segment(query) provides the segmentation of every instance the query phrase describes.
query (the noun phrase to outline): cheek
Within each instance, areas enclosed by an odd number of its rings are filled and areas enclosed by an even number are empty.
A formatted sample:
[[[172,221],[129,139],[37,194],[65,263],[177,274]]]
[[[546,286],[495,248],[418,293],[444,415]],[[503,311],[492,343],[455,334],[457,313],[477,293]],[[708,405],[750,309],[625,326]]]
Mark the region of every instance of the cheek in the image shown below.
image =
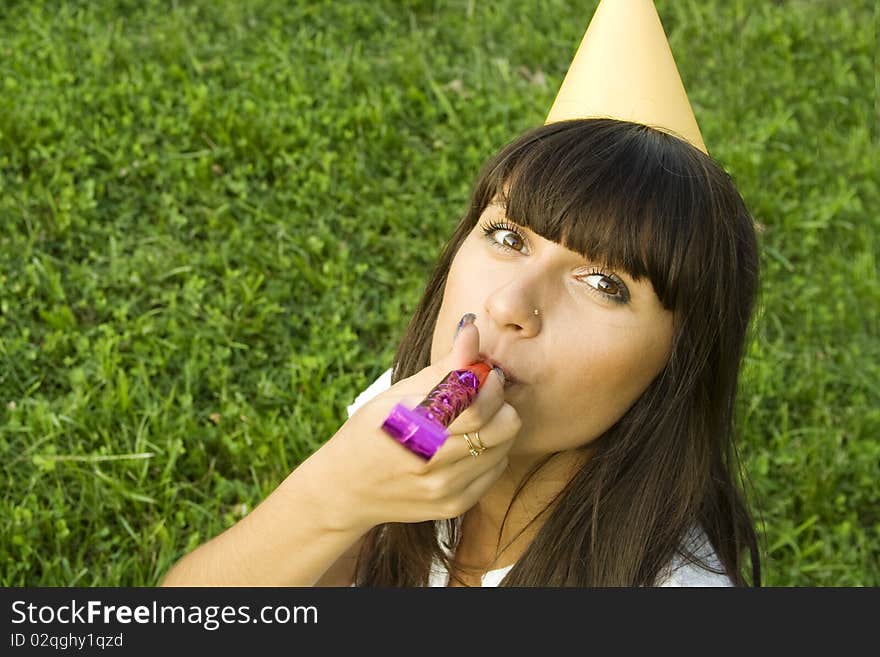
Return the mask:
[[[477,261],[473,246],[469,239],[464,241],[452,261],[448,272],[444,289],[443,306],[462,301],[467,298],[470,289],[474,283],[473,271]]]
[[[564,374],[545,384],[527,407],[522,407],[523,422],[522,441],[517,451],[526,452],[544,452],[571,449],[593,441],[620,419],[639,397],[665,365],[668,349],[662,342],[646,341],[633,349],[633,342],[625,339],[612,344],[595,341],[578,353],[573,353],[570,347],[556,361]]]
[[[588,404],[591,398],[603,402],[603,406],[623,409],[620,414],[631,406],[666,364],[671,346],[671,324],[664,315],[626,327],[603,327],[596,331],[588,344],[581,343],[580,352],[568,361],[574,363],[581,374],[572,377],[572,387],[578,390],[577,379],[583,381],[581,392]]]
[[[584,436],[590,439],[595,438],[616,422],[626,411],[643,391],[647,384],[642,382],[646,376],[641,360],[616,352],[604,352],[583,363],[580,369],[583,374],[570,382],[571,398],[571,406],[576,417],[573,425],[585,428]]]

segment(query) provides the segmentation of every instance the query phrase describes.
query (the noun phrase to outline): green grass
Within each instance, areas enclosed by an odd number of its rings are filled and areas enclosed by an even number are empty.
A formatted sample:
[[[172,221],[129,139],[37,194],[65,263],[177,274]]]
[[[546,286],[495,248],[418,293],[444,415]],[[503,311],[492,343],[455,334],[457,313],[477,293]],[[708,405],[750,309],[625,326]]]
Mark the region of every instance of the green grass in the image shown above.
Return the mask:
[[[4,483],[0,507],[0,585],[153,585],[181,554],[237,521],[338,428],[353,397],[387,367],[433,263],[463,208],[470,185],[482,161],[523,130],[542,122],[596,2],[397,2],[341,3],[120,1],[116,2],[5,2],[0,10],[0,464]],[[741,385],[742,452],[760,511],[767,585],[880,585],[880,341],[878,337],[878,118],[875,16],[871,1],[807,2],[660,0],[656,2],[709,151],[732,175],[763,229],[761,306]]]

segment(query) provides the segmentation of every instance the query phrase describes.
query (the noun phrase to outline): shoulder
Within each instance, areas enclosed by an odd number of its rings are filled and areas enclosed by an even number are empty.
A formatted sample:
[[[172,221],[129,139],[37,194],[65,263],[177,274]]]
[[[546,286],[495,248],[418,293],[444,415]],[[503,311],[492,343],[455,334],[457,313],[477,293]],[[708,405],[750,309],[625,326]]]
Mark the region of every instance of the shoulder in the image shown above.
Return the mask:
[[[354,402],[347,407],[348,418],[363,405],[379,394],[391,387],[391,381],[392,369],[390,368],[383,373],[371,384],[355,398]]]
[[[733,587],[733,582],[726,574],[705,532],[700,528],[694,528],[688,535],[683,543],[683,549],[688,550],[696,557],[695,561],[686,558],[680,554],[676,554],[670,563],[658,578],[656,586],[661,587]]]

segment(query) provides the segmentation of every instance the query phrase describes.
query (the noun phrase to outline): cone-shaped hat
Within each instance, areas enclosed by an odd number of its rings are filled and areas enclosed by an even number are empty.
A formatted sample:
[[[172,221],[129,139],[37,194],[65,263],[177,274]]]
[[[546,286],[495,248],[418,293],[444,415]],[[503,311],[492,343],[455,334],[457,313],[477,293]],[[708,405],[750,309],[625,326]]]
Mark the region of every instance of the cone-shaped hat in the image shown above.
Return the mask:
[[[577,118],[605,117],[645,124],[681,138],[708,154],[678,71],[666,36],[652,0],[601,0],[566,75],[545,123]]]

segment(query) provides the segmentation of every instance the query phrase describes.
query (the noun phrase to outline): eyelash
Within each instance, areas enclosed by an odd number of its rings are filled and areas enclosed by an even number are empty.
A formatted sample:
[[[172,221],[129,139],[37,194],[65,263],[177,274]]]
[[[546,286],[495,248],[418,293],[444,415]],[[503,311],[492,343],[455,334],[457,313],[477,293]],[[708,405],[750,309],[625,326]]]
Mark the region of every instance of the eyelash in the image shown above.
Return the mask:
[[[588,284],[587,287],[594,293],[598,294],[603,298],[619,304],[626,304],[629,300],[629,294],[626,285],[614,274],[595,267],[582,276],[601,275],[607,277],[619,287],[622,295],[609,295]],[[514,226],[504,222],[493,222],[483,227],[484,235],[489,243],[494,247],[503,251],[511,251],[520,252],[507,245],[499,242],[491,236],[499,230],[504,230],[513,233],[518,236],[521,242],[525,243],[525,239]]]

